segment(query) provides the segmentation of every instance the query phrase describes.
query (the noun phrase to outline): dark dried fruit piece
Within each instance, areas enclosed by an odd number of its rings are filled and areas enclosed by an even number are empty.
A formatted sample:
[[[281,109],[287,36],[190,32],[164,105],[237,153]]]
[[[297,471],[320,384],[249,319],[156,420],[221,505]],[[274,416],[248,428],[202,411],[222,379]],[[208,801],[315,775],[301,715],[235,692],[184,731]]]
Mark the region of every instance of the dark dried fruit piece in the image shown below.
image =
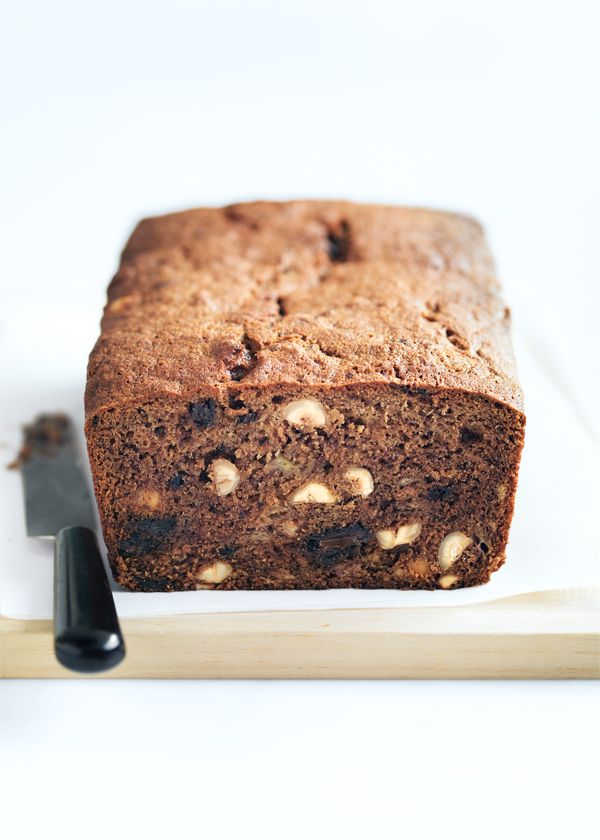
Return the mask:
[[[216,415],[216,402],[211,397],[203,401],[189,404],[188,409],[190,415],[193,421],[198,428],[206,428],[214,424]]]
[[[167,485],[170,489],[177,489],[181,487],[185,483],[184,480],[185,473],[179,472],[175,474],[168,480]]]
[[[349,558],[365,543],[371,538],[371,531],[358,523],[345,527],[328,529],[320,533],[311,535],[305,539],[304,544],[307,551],[311,556],[312,561],[318,565],[329,566],[340,560]]]
[[[434,501],[440,501],[451,502],[455,500],[456,496],[456,491],[455,487],[451,485],[444,486],[436,486],[429,489],[427,495],[429,500]]]
[[[237,417],[237,423],[241,424],[245,424],[253,422],[257,420],[259,416],[258,412],[250,411],[245,414]]]
[[[342,221],[337,228],[329,231],[327,236],[328,244],[328,251],[329,259],[333,262],[344,262],[348,261],[350,252],[350,228],[348,222]]]
[[[234,367],[230,370],[230,376],[233,381],[241,381],[250,371],[250,367],[246,366],[239,365]]]
[[[118,554],[125,558],[151,553],[159,547],[162,541],[175,527],[177,521],[174,515],[160,518],[151,517],[131,520],[129,536],[119,542],[118,547]]]
[[[171,579],[163,577],[155,579],[140,577],[136,575],[133,579],[139,591],[149,592],[160,591],[168,591],[173,589],[175,583]]]
[[[225,545],[218,549],[218,554],[222,557],[230,557],[236,552],[237,548],[236,546]]]
[[[476,430],[465,427],[460,428],[460,442],[468,444],[478,442],[483,439],[483,434]]]

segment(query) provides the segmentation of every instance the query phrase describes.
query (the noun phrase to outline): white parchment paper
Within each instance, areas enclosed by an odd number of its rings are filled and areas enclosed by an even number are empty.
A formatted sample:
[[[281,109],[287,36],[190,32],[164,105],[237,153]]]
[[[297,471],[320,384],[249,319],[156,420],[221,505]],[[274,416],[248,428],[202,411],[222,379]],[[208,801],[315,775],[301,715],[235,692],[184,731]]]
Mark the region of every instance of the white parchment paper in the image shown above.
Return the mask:
[[[346,590],[275,592],[233,592],[133,593],[114,591],[120,617],[150,616],[218,612],[462,605],[533,591],[600,586],[600,535],[599,520],[600,453],[570,391],[564,391],[536,342],[535,332],[520,324],[515,340],[521,378],[526,394],[527,433],[516,507],[506,565],[484,586],[453,591],[413,592]],[[20,425],[42,411],[66,411],[81,425],[83,417],[82,399],[87,354],[97,329],[98,304],[94,301],[49,302],[32,310],[30,301],[12,300],[9,313],[4,313],[0,345],[4,367],[0,443],[4,464],[9,462],[20,445]],[[20,475],[15,471],[0,469],[0,615],[16,618],[49,618],[52,614],[52,544],[25,537]],[[33,330],[37,340],[30,348],[26,340]],[[48,349],[40,358],[40,345]]]

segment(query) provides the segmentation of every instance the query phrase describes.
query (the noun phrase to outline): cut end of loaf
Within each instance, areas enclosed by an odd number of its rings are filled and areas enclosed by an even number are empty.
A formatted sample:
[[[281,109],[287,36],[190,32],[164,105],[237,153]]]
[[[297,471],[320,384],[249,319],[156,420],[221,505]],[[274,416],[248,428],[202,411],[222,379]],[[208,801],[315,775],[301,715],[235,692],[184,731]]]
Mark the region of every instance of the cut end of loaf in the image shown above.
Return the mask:
[[[426,589],[463,587],[483,583],[504,561],[523,434],[523,415],[486,397],[393,386],[364,386],[311,392],[240,389],[221,402],[211,397],[187,403],[162,400],[103,412],[89,421],[89,448],[111,566],[119,583],[132,590],[378,588]],[[296,422],[295,407],[302,400],[302,422]]]

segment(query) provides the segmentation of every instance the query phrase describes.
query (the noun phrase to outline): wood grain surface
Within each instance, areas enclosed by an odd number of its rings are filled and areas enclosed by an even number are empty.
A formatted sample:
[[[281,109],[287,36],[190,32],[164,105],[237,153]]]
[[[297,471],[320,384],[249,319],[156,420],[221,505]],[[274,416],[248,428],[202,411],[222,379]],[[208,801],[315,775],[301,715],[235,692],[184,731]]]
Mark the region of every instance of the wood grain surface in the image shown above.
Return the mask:
[[[0,618],[0,677],[5,678],[244,678],[327,679],[360,678],[463,679],[534,678],[567,679],[600,677],[600,589],[551,591],[507,598],[468,607],[300,611],[175,616],[122,620],[127,647],[127,658],[121,666],[105,675],[79,677],[61,667],[52,656],[52,622]]]

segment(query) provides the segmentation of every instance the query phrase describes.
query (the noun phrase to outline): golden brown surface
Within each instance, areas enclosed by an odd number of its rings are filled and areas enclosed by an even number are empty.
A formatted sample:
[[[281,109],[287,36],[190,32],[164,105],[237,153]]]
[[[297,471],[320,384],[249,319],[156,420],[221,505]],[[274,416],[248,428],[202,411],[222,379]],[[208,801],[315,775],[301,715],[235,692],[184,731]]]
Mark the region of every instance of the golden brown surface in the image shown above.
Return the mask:
[[[209,391],[223,392],[241,374],[245,385],[296,383],[336,385],[363,382],[395,382],[423,387],[434,386],[482,392],[521,410],[523,397],[517,383],[509,333],[509,313],[500,299],[493,264],[480,226],[470,218],[417,209],[357,205],[343,202],[291,202],[286,204],[260,203],[217,209],[193,210],[140,222],[126,247],[121,267],[111,285],[100,338],[90,360],[86,407],[88,416],[105,407],[164,393],[188,397]],[[344,262],[329,258],[337,247]]]

